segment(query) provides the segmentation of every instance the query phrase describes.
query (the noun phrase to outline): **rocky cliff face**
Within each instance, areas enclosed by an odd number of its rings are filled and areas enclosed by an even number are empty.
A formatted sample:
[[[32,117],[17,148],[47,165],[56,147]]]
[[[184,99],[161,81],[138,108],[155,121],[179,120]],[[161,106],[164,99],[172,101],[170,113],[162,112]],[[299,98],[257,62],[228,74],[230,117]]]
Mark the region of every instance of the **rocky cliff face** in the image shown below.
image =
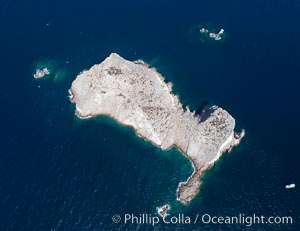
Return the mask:
[[[141,62],[131,62],[124,59],[117,54],[113,53],[100,64],[95,65],[90,69],[79,74],[72,84],[70,91],[72,95],[70,100],[76,104],[76,114],[82,118],[104,115],[110,116],[122,124],[132,126],[138,135],[164,150],[175,146],[192,162],[194,169],[193,175],[185,182],[180,183],[177,192],[177,197],[182,203],[186,203],[192,199],[199,191],[200,179],[204,171],[208,168],[220,157],[222,153],[238,143],[234,134],[235,120],[228,112],[214,105],[211,114],[203,121],[198,115],[186,108],[184,109],[177,96],[172,94],[171,84],[165,83],[163,78],[154,68],[150,68]]]

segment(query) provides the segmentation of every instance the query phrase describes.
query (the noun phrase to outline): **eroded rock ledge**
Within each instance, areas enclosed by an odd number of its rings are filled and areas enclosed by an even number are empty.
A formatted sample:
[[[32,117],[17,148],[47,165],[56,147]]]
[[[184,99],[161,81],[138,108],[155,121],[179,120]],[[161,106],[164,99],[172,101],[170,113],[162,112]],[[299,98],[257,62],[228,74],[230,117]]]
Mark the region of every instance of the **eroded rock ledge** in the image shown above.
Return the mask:
[[[164,150],[169,149],[174,146],[182,152],[192,163],[194,171],[187,181],[179,184],[177,191],[177,199],[185,204],[195,197],[199,190],[202,175],[222,154],[233,146],[237,144],[244,134],[244,132],[234,134],[235,121],[233,117],[226,111],[216,106],[211,107],[211,114],[204,119],[199,118],[202,116],[190,111],[188,107],[184,109],[176,95],[172,94],[172,84],[164,82],[163,78],[154,68],[150,68],[141,61],[135,62],[131,62],[124,59],[117,54],[113,53],[101,63],[93,66],[90,69],[79,74],[73,82],[70,90],[71,96],[71,101],[76,104],[76,114],[81,118],[87,118],[102,115],[106,115],[113,118],[122,124],[132,126],[138,135]]]

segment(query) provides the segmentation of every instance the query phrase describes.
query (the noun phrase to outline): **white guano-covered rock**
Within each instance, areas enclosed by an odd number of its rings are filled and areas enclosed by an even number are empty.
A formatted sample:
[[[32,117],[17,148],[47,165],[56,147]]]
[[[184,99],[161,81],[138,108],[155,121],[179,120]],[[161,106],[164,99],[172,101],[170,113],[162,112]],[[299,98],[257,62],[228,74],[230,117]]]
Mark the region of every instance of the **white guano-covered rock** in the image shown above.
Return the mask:
[[[171,84],[165,83],[163,78],[154,68],[150,68],[145,64],[141,62],[132,62],[124,59],[117,54],[113,53],[101,63],[93,66],[90,69],[79,74],[73,82],[70,90],[71,94],[71,100],[76,106],[76,113],[79,117],[84,118],[92,117],[100,115],[106,115],[118,121],[119,123],[133,127],[138,135],[164,150],[168,149],[174,146],[180,150],[192,163],[194,168],[194,174],[185,182],[180,183],[177,192],[177,197],[182,203],[186,203],[192,199],[198,193],[202,175],[221,155],[225,151],[238,144],[238,140],[242,137],[234,135],[235,120],[228,112],[216,106],[212,106],[210,115],[204,120],[199,116],[191,112],[188,108],[184,109],[177,96],[172,93]]]

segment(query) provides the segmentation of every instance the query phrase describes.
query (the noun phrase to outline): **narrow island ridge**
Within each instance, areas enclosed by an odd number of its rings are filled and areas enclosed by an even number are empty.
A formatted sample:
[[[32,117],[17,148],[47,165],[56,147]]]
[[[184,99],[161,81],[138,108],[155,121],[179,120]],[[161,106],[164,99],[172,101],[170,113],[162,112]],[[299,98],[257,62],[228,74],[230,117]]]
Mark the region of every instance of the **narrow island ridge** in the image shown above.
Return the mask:
[[[210,168],[220,157],[225,151],[229,151],[232,147],[238,144],[241,139],[245,134],[243,130],[237,133],[234,132],[235,122],[234,118],[226,111],[219,107],[213,106],[209,108],[209,114],[204,112],[199,114],[190,111],[188,107],[184,107],[180,102],[178,97],[172,93],[172,84],[164,82],[164,78],[153,68],[151,68],[142,61],[133,62],[126,60],[115,53],[113,53],[101,63],[93,66],[88,70],[81,72],[73,82],[70,90],[71,100],[76,106],[76,114],[81,118],[88,118],[103,115],[109,116],[124,125],[130,126],[134,128],[137,135],[159,147],[163,150],[167,150],[173,147],[175,147],[186,157],[190,160],[194,169],[193,174],[184,182],[179,183],[177,191],[177,199],[185,205],[192,200],[199,191],[199,187],[201,183],[201,178],[206,170]]]

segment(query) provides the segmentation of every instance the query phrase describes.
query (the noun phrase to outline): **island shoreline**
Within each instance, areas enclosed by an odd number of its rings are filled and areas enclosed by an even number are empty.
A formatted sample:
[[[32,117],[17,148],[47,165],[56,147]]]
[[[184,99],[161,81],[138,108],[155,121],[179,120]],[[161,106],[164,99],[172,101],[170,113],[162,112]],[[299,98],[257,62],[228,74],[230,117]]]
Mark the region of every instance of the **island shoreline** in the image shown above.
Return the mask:
[[[184,204],[188,204],[195,196],[200,190],[200,186],[202,183],[202,178],[205,174],[215,163],[222,155],[224,153],[230,151],[232,147],[237,145],[245,134],[243,130],[242,136],[235,140],[235,133],[233,130],[231,135],[221,144],[219,149],[214,159],[199,168],[192,158],[179,146],[175,143],[171,145],[167,148],[162,147],[162,144],[158,144],[144,136],[140,134],[136,128],[133,125],[124,123],[117,118],[111,114],[107,113],[93,114],[95,113],[88,113],[83,115],[82,111],[76,103],[76,93],[74,93],[71,86],[69,90],[70,97],[70,101],[75,104],[76,109],[75,112],[76,116],[81,119],[89,119],[94,117],[103,116],[112,119],[122,126],[131,127],[134,131],[137,136],[141,138],[145,141],[149,142],[156,147],[162,150],[167,151],[175,148],[184,156],[189,160],[193,169],[193,173],[188,177],[186,181],[179,182],[176,192],[176,199]],[[168,89],[170,94],[174,100],[177,99],[178,101],[178,108],[183,108],[183,106],[179,99],[179,97],[172,92],[172,87],[173,83],[171,82],[166,83],[164,76],[157,72],[157,69],[153,67],[141,60],[139,60],[134,62],[135,64],[147,67],[151,70],[155,76],[159,78],[161,84],[165,84]],[[186,198],[188,199],[180,199],[180,190],[185,187],[191,187],[187,185],[193,180],[194,180],[198,188],[193,190],[195,191]],[[189,110],[188,105],[187,108]]]

